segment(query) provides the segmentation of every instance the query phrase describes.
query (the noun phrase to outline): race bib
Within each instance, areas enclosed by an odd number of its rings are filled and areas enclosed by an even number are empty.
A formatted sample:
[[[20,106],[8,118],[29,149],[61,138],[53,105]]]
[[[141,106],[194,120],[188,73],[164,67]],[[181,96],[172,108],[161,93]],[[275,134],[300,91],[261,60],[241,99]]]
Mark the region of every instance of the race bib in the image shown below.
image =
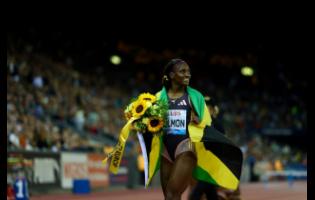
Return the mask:
[[[187,116],[186,110],[177,110],[173,109],[175,110],[169,110],[168,113],[168,126],[166,132],[167,134],[180,135],[185,135],[186,133],[186,114]]]

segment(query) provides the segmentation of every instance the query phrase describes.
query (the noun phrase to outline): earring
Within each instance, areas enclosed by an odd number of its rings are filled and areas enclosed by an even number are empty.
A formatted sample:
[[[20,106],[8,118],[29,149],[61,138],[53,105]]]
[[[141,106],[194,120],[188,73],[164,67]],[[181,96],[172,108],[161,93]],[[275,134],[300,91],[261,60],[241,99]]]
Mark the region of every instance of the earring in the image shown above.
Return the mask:
[[[168,81],[168,78],[165,74],[163,77],[164,80]]]

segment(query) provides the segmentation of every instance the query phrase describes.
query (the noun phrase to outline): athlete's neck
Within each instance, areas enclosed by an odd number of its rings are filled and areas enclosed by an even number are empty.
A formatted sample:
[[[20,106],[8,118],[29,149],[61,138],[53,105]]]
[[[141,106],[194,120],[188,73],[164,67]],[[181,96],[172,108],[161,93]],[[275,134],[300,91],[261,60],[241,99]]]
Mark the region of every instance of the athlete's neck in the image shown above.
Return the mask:
[[[186,86],[178,85],[171,85],[173,86],[169,88],[168,93],[169,97],[172,98],[178,98],[182,96],[185,92]]]

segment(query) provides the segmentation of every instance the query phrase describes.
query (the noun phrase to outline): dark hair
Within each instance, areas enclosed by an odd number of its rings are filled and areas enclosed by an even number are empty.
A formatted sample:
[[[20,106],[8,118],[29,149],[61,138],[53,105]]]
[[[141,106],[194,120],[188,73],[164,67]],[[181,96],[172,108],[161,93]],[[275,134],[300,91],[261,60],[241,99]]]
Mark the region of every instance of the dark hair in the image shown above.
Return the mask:
[[[164,68],[162,80],[162,84],[167,88],[171,87],[170,86],[170,77],[169,75],[175,65],[181,62],[184,62],[185,64],[185,61],[181,59],[177,58],[176,58],[174,59],[173,59],[169,62],[168,62]]]

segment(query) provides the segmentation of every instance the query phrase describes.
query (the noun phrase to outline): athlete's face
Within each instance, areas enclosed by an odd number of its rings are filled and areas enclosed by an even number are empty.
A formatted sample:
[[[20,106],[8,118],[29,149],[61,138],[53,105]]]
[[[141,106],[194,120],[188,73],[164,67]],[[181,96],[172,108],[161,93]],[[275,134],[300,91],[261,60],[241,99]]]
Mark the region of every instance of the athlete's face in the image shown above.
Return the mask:
[[[172,72],[170,73],[170,77],[174,82],[175,83],[180,84],[178,85],[183,85],[187,86],[189,85],[190,77],[191,79],[190,69],[187,63],[183,62],[182,62],[175,65]]]

